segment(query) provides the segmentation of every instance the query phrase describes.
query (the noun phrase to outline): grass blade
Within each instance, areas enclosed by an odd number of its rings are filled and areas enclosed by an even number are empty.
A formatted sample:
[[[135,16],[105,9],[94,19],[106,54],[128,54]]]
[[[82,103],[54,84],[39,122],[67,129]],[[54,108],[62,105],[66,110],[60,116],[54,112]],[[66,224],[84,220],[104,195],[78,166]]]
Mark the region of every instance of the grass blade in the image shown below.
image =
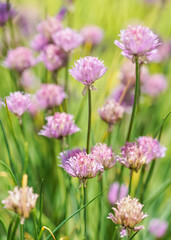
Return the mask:
[[[7,164],[6,164],[1,160],[0,159],[0,164],[4,166],[4,168],[8,171],[12,178],[16,186],[17,185],[18,185],[16,178],[14,174],[10,168],[9,168]]]

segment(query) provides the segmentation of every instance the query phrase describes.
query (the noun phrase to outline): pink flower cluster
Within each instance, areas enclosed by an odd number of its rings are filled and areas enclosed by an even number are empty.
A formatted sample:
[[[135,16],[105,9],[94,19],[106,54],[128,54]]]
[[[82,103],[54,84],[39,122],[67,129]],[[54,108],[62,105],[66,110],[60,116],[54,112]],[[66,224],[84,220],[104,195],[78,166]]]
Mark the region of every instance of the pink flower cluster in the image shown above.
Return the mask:
[[[42,84],[40,88],[41,89],[38,89],[35,95],[36,97],[37,102],[39,105],[41,109],[45,109],[52,108],[55,106],[59,106],[67,96],[62,87],[58,85],[54,84]]]
[[[99,163],[101,163],[104,168],[104,169],[108,169],[113,167],[116,162],[116,160],[115,160],[113,151],[111,147],[107,147],[107,145],[106,144],[98,143],[91,149],[91,152],[96,158]]]
[[[102,107],[103,108],[99,109],[99,113],[102,120],[109,124],[109,130],[111,129],[112,131],[112,126],[121,119],[123,118],[124,110],[124,109],[119,103],[114,100],[115,99],[109,98],[111,99],[107,99],[105,103]]]
[[[142,165],[146,163],[146,154],[145,156],[139,147],[138,147],[137,143],[133,142],[134,143],[129,142],[125,142],[127,143],[121,148],[121,157],[117,156],[116,159],[118,161],[127,168],[132,169],[136,171],[138,171],[141,167]]]
[[[140,150],[146,158],[146,164],[149,164],[151,161],[156,159],[165,157],[166,149],[165,147],[160,145],[159,141],[156,139],[151,138],[153,137],[142,136],[137,139],[137,142]]]
[[[142,210],[143,206],[142,204],[138,202],[138,199],[129,197],[128,195],[128,197],[123,198],[120,200],[116,202],[116,208],[112,208],[115,214],[109,213],[109,215],[108,219],[110,219],[116,224],[121,225],[123,229],[130,229],[134,231],[140,231],[141,229],[145,229],[143,225],[137,226],[136,225],[140,223],[140,222],[149,215],[145,214],[144,214]],[[122,237],[126,235],[126,231],[124,231],[124,235],[122,231]]]
[[[59,47],[53,44],[47,44],[49,45],[45,46],[42,52],[42,60],[44,63],[46,67],[49,71],[54,71],[59,69],[65,65],[66,61],[66,56],[61,50]]]
[[[114,43],[122,50],[122,54],[127,57],[131,59],[134,61],[135,56],[138,56],[140,61],[143,62],[147,62],[149,61],[151,56],[156,52],[156,48],[160,45],[158,36],[151,31],[148,27],[145,27],[140,25],[136,25],[134,26],[130,26],[125,30],[121,30],[120,35],[120,42],[116,39]]]
[[[128,193],[128,189],[126,185],[125,184],[119,185],[119,183],[118,182],[114,182],[110,187],[108,195],[108,199],[110,204],[112,205],[116,205],[115,204],[117,200],[121,200],[122,198],[126,197]]]
[[[61,139],[66,136],[71,135],[80,130],[74,123],[73,118],[73,116],[64,112],[62,113],[57,112],[53,115],[55,116],[50,116],[46,117],[47,123],[47,124],[43,126],[43,128],[39,133],[39,135],[41,135],[45,136],[49,138]]]
[[[80,187],[83,182],[85,188],[86,186],[87,179],[94,178],[97,174],[98,173],[103,171],[103,166],[99,163],[94,155],[90,153],[91,154],[87,154],[86,152],[78,152],[77,154],[70,158],[63,161],[61,167],[72,176],[80,179]]]
[[[24,113],[28,111],[31,104],[30,96],[29,94],[25,94],[19,91],[12,93],[10,93],[10,96],[6,97],[6,100],[8,108],[12,113],[19,117],[21,117]]]
[[[65,53],[69,53],[70,52],[74,49],[81,45],[83,41],[83,37],[78,33],[70,28],[66,28],[53,34],[52,38],[53,38],[54,43],[62,49]]]
[[[32,52],[29,48],[25,47],[17,47],[17,48],[9,50],[8,53],[8,54],[5,60],[5,66],[10,69],[14,69],[20,72],[24,71],[26,69],[31,67],[37,63],[37,61],[33,56]]]
[[[88,57],[81,58],[75,62],[75,66],[71,67],[73,68],[69,70],[69,73],[77,80],[81,82],[89,88],[93,90],[93,85],[95,81],[103,76],[107,70],[107,69],[104,64],[103,61],[100,60],[96,57],[86,56]]]

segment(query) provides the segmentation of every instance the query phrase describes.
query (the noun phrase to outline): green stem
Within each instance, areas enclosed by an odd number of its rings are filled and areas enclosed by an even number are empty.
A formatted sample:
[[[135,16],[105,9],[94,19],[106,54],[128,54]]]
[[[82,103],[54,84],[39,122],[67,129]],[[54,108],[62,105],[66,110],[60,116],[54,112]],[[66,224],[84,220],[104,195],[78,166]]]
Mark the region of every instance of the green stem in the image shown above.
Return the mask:
[[[91,124],[91,91],[92,90],[88,89],[88,122],[87,137],[87,149],[86,147],[87,155],[89,153],[90,139]]]
[[[133,170],[131,168],[130,172],[130,176],[129,187],[128,193],[130,196],[131,192],[131,188],[132,182]]]
[[[84,230],[85,240],[87,240],[87,215],[86,212],[87,214],[86,208],[85,206],[84,211]],[[86,187],[83,186],[84,190],[84,205],[86,205],[87,195]]]
[[[129,141],[130,139],[132,130],[135,117],[136,110],[138,101],[139,89],[140,80],[139,71],[139,65],[138,58],[136,55],[135,59],[136,67],[136,82],[135,87],[134,100],[132,112],[129,126],[128,131],[128,132],[127,136],[126,141]]]
[[[136,190],[136,197],[140,199],[141,197],[140,198],[141,194],[141,193],[143,189],[143,184],[145,172],[145,166],[144,164],[141,170],[141,172],[138,183]]]
[[[20,224],[20,240],[24,240],[24,224]]]

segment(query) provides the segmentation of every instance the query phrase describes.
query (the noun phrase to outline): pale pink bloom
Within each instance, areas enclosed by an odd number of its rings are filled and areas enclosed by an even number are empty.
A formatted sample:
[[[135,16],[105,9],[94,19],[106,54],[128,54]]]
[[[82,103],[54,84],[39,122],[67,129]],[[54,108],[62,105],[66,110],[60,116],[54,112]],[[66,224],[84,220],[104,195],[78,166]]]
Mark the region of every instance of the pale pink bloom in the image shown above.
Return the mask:
[[[47,124],[43,126],[43,128],[39,133],[39,135],[41,135],[45,136],[49,138],[62,139],[62,138],[75,133],[80,130],[74,123],[73,118],[73,116],[64,112],[62,113],[57,112],[53,115],[55,116],[50,116],[46,117],[47,123]]]
[[[83,182],[84,186],[85,188],[87,179],[94,178],[98,173],[103,171],[103,166],[99,163],[94,155],[90,153],[91,154],[87,154],[84,150],[84,152],[81,152],[70,158],[63,161],[61,167],[65,169],[64,170],[72,176],[80,179],[80,187]]]
[[[159,141],[156,139],[151,138],[153,137],[142,136],[137,139],[137,141],[139,148],[143,154],[145,157],[146,155],[146,164],[149,164],[151,161],[156,159],[165,157],[166,149],[165,147],[160,145]]]
[[[17,48],[9,50],[6,58],[4,63],[5,67],[9,68],[10,69],[14,69],[20,72],[24,71],[26,69],[31,67],[37,63],[36,59],[33,57],[33,53],[32,52],[29,48],[25,47],[17,47]]]
[[[45,36],[41,34],[37,34],[34,38],[31,43],[31,47],[36,51],[40,51],[44,49],[43,48],[47,45],[49,41],[48,40]]]
[[[119,156],[116,157],[117,162],[118,161],[127,168],[135,170],[136,172],[140,169],[142,165],[146,163],[146,155],[144,154],[143,153],[141,149],[138,145],[137,143],[133,142],[126,142],[126,143],[121,149],[121,157]]]
[[[23,71],[20,79],[20,83],[24,90],[25,89],[27,91],[32,91],[36,89],[40,86],[40,79],[29,69],[27,69]]]
[[[162,74],[152,74],[154,75],[150,75],[144,82],[141,89],[142,91],[142,93],[147,94],[151,96],[155,97],[159,95],[161,93],[167,88],[167,84],[166,77]]]
[[[126,86],[128,85],[128,88],[133,87],[135,86],[136,78],[135,68],[135,64],[134,64],[130,61],[126,60],[128,61],[125,61],[121,68],[121,71],[119,77],[120,80],[123,85]],[[140,71],[140,81],[141,85],[149,76],[149,73],[147,68],[145,66],[141,66]]]
[[[162,62],[166,60],[170,57],[170,43],[168,42],[162,42],[162,44],[158,46],[157,51],[156,53],[151,56],[150,61],[158,63]]]
[[[120,237],[122,238],[126,236],[128,236],[127,230],[123,228],[121,228],[120,231]]]
[[[34,116],[39,112],[41,111],[41,108],[39,104],[35,95],[31,95],[31,103],[29,107],[28,112],[33,116]]]
[[[53,34],[61,30],[63,27],[62,23],[58,18],[54,17],[47,17],[46,19],[39,23],[38,27],[37,28],[38,32],[43,35],[49,40],[53,39],[52,38],[52,34]]]
[[[130,26],[125,30],[121,30],[120,35],[120,42],[117,40],[114,42],[118,47],[122,49],[122,55],[126,56],[134,61],[136,56],[138,56],[140,61],[143,62],[147,62],[149,61],[151,56],[157,51],[156,48],[160,45],[158,36],[151,31],[148,27],[145,27],[140,25],[136,25],[134,26]]]
[[[24,223],[25,218],[28,218],[31,210],[35,208],[36,203],[38,196],[38,194],[34,194],[33,192],[33,188],[28,187],[22,188],[15,187],[13,191],[9,191],[9,196],[4,200],[2,200],[2,203],[6,206],[3,206],[7,209],[11,210],[16,213],[21,217],[21,224],[25,224]]]
[[[30,97],[30,94],[25,94],[19,91],[17,91],[13,93],[10,93],[10,96],[7,96],[6,99],[7,105],[9,110],[14,114],[19,117],[21,117],[26,111],[27,113],[31,103]]]
[[[42,84],[40,88],[41,89],[38,89],[35,95],[36,95],[37,102],[38,102],[41,109],[45,109],[52,108],[55,106],[59,106],[67,96],[65,92],[64,91],[63,87],[60,86],[55,84]]]
[[[59,47],[53,44],[49,44],[43,49],[42,53],[41,58],[42,56],[42,61],[43,61],[46,67],[49,71],[54,71],[59,69],[65,65],[66,61],[66,57],[65,53],[63,53]]]
[[[111,99],[107,99],[105,103],[102,107],[103,108],[99,109],[99,113],[102,120],[109,124],[109,128],[112,128],[113,125],[121,119],[123,118],[124,110],[124,109],[119,103],[114,100],[115,99],[109,98]]]
[[[149,224],[149,232],[158,239],[162,238],[166,233],[168,229],[168,225],[169,226],[167,221],[158,219],[156,218],[155,218],[151,220]]]
[[[116,201],[121,199],[127,196],[128,192],[128,189],[126,185],[125,184],[119,185],[119,183],[118,182],[114,182],[110,187],[108,195],[108,199],[110,204],[113,205],[115,205]]]
[[[53,34],[52,36],[54,43],[62,49],[65,53],[69,53],[70,52],[74,49],[78,47],[82,44],[83,40],[83,38],[80,34],[73,30],[69,28],[66,28],[58,32]]]
[[[116,202],[116,208],[112,208],[114,212],[114,216],[112,213],[109,213],[108,219],[110,219],[116,224],[121,225],[123,229],[130,229],[134,231],[141,231],[139,230],[144,229],[144,225],[136,226],[136,225],[140,223],[140,222],[149,215],[145,214],[144,214],[142,210],[143,206],[142,204],[138,202],[138,199],[127,196],[129,197],[125,197],[120,200]]]
[[[88,87],[89,88],[92,90],[96,90],[95,89],[93,85],[95,81],[103,76],[107,70],[107,67],[105,67],[104,63],[96,57],[86,56],[88,57],[80,58],[79,60],[75,61],[74,66],[72,66],[72,69],[69,69],[69,73],[77,80],[81,82],[86,86],[85,90],[83,90],[83,93],[84,95]]]
[[[108,169],[113,167],[116,162],[112,148],[113,147],[108,147],[106,144],[98,143],[91,149],[91,153],[96,157],[97,161],[99,161],[99,163],[101,163],[104,168],[104,169]]]
[[[104,35],[104,31],[99,27],[94,25],[90,25],[88,26],[84,26],[86,27],[82,28],[80,32],[84,39],[84,43],[89,42],[87,43],[91,43],[94,46],[100,44],[103,39]]]
[[[66,162],[67,161],[72,157],[73,157],[82,152],[85,152],[85,150],[81,150],[80,148],[75,148],[73,149],[64,151],[60,153],[59,157],[61,160],[61,164],[63,164],[59,166],[63,166]]]

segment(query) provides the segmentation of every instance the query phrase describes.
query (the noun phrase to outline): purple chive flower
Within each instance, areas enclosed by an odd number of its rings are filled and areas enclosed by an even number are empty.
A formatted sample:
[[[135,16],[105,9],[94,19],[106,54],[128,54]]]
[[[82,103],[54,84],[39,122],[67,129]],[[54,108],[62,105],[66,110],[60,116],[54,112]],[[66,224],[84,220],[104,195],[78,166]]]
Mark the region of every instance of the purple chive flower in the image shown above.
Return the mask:
[[[118,182],[114,182],[110,187],[108,195],[108,199],[110,204],[112,205],[116,205],[115,204],[117,200],[121,200],[122,198],[126,197],[128,193],[128,189],[126,185],[125,184],[119,185],[119,183]]]
[[[109,130],[111,130],[112,132],[113,126],[113,125],[121,119],[123,118],[124,110],[124,108],[117,102],[113,99],[107,99],[105,103],[102,107],[103,108],[99,109],[99,113],[102,120],[109,124]]]
[[[8,20],[13,19],[11,18],[15,17],[16,13],[16,11],[12,8],[10,4],[5,2],[0,2],[0,26],[4,26]]]
[[[99,163],[101,163],[104,168],[104,169],[108,169],[113,167],[116,162],[116,160],[115,160],[113,151],[111,147],[107,147],[107,145],[106,144],[98,143],[91,149],[91,152],[96,158]]]
[[[155,97],[157,96],[165,90],[167,86],[167,82],[165,76],[162,74],[154,74],[150,76],[149,76],[143,84],[141,89],[143,93],[147,94],[151,96]]]
[[[18,214],[21,218],[21,224],[24,224],[25,218],[28,218],[31,211],[31,210],[35,208],[36,202],[39,195],[34,193],[33,192],[33,188],[31,187],[27,187],[23,188],[15,187],[13,191],[9,191],[9,196],[4,200],[2,200],[2,203],[5,205],[4,208],[8,209]]]
[[[147,217],[148,215],[143,213],[142,209],[144,205],[138,202],[138,199],[128,196],[128,197],[123,198],[120,200],[116,202],[116,208],[112,208],[113,212],[114,210],[115,215],[114,215],[111,213],[109,213],[108,219],[111,219],[114,223],[122,226],[121,232],[122,230],[123,229],[127,230],[140,231],[141,229],[145,229],[143,225],[137,226],[136,225],[140,223],[143,219]],[[127,234],[122,232],[122,235],[124,236]]]
[[[31,103],[29,107],[28,111],[32,116],[36,116],[37,113],[41,111],[40,105],[39,104],[35,95],[33,95],[35,94],[31,95]]]
[[[164,220],[163,221],[159,219],[155,218],[151,220],[149,224],[149,232],[158,239],[162,238],[166,233],[168,229],[168,222]]]
[[[120,76],[119,76],[121,83],[125,86],[129,85],[128,86],[128,88],[134,87],[135,85],[136,78],[135,71],[135,64],[134,64],[130,61],[126,60],[128,61],[125,61],[121,68]],[[141,84],[148,78],[149,74],[148,70],[145,66],[141,66],[140,73],[140,82]]]
[[[133,104],[134,98],[134,94],[131,90],[130,88],[126,93],[121,103],[121,106],[124,108],[125,112],[129,113],[131,108]],[[123,93],[125,89],[125,86],[123,85],[119,85],[119,86],[115,88],[111,97],[112,98],[117,102],[119,102]]]
[[[69,53],[70,52],[74,49],[78,47],[82,44],[83,40],[83,38],[80,34],[73,30],[69,28],[66,28],[62,30],[53,34],[52,36],[54,43],[62,49],[65,53]]]
[[[162,44],[158,46],[157,51],[156,53],[151,56],[150,61],[153,62],[159,63],[164,61],[168,59],[170,56],[170,43],[168,42],[162,42]]]
[[[151,56],[157,51],[156,48],[160,45],[158,36],[151,31],[148,27],[145,27],[140,25],[136,25],[134,26],[130,26],[125,30],[121,30],[120,35],[120,42],[116,39],[114,43],[122,50],[122,55],[123,55],[129,58],[133,61],[136,56],[138,56],[140,61],[143,62],[147,62],[149,61]]]
[[[124,165],[127,168],[135,170],[136,172],[140,169],[142,165],[146,163],[146,156],[138,145],[137,143],[133,142],[126,142],[126,143],[121,149],[121,157],[119,156],[116,157],[116,160],[120,162],[120,164]]]
[[[40,51],[43,50],[44,47],[48,44],[48,40],[45,36],[41,34],[37,34],[34,38],[31,43],[31,47],[36,51]]]
[[[67,13],[67,8],[66,7],[62,7],[56,17],[57,17],[57,19],[61,21],[62,20],[64,19]]]
[[[74,123],[73,118],[73,116],[64,112],[62,113],[57,112],[53,115],[55,116],[50,116],[46,117],[47,123],[47,124],[43,126],[43,128],[39,133],[39,135],[41,135],[45,136],[49,138],[62,139],[62,138],[75,133],[80,130]]]
[[[8,54],[5,60],[5,66],[10,69],[14,69],[20,72],[22,72],[26,69],[31,67],[37,63],[36,59],[33,56],[32,52],[29,48],[25,47],[17,47],[17,48],[9,50],[8,53]]]
[[[83,91],[83,95],[85,95],[87,89],[95,90],[94,86],[93,85],[95,81],[103,76],[107,70],[107,67],[105,67],[104,63],[96,57],[86,56],[88,57],[80,58],[80,59],[76,61],[74,66],[71,67],[73,68],[69,70],[69,73],[77,80],[81,82],[86,86]]]
[[[82,151],[80,148],[74,148],[76,149],[67,150],[60,153],[59,157],[61,160],[61,165],[59,166],[64,166],[66,162],[67,161],[72,157],[73,157],[82,152],[85,152],[85,150]]]
[[[53,39],[52,38],[52,34],[53,34],[61,30],[63,27],[62,23],[58,18],[54,17],[46,17],[48,18],[44,20],[40,23],[39,24],[37,28],[38,32],[43,35],[49,40]]]
[[[151,161],[156,159],[165,157],[166,149],[165,147],[160,145],[159,141],[157,139],[153,139],[152,137],[143,136],[138,138],[137,141],[139,148],[143,154],[146,158],[146,164],[149,164]]]
[[[31,102],[30,98],[30,94],[25,94],[19,91],[17,91],[13,93],[10,93],[10,96],[6,97],[6,99],[7,105],[9,110],[18,117],[20,117],[26,112],[27,112],[30,106]]]
[[[82,28],[80,32],[84,39],[84,43],[90,43],[94,46],[99,44],[103,40],[104,34],[103,30],[99,27],[94,25],[90,25],[88,26],[87,26],[83,28]]]
[[[42,60],[44,63],[46,67],[49,71],[54,71],[59,69],[65,65],[66,61],[66,57],[65,53],[63,53],[59,47],[53,44],[49,44],[43,49],[42,54]]]
[[[94,178],[98,173],[103,171],[103,166],[99,163],[94,155],[90,153],[91,154],[87,154],[86,152],[81,152],[75,155],[76,156],[71,157],[65,161],[63,161],[61,167],[69,174],[74,177],[76,177],[80,179],[80,187],[83,182],[84,186],[85,188],[86,186],[87,179]]]
[[[23,71],[20,79],[20,85],[27,91],[31,91],[37,89],[40,85],[40,79],[29,69],[27,69]]]
[[[60,86],[55,84],[42,84],[39,90],[38,89],[35,95],[36,95],[37,102],[38,102],[41,109],[45,109],[52,108],[55,106],[59,106],[67,96],[65,92],[64,91],[63,87]]]

